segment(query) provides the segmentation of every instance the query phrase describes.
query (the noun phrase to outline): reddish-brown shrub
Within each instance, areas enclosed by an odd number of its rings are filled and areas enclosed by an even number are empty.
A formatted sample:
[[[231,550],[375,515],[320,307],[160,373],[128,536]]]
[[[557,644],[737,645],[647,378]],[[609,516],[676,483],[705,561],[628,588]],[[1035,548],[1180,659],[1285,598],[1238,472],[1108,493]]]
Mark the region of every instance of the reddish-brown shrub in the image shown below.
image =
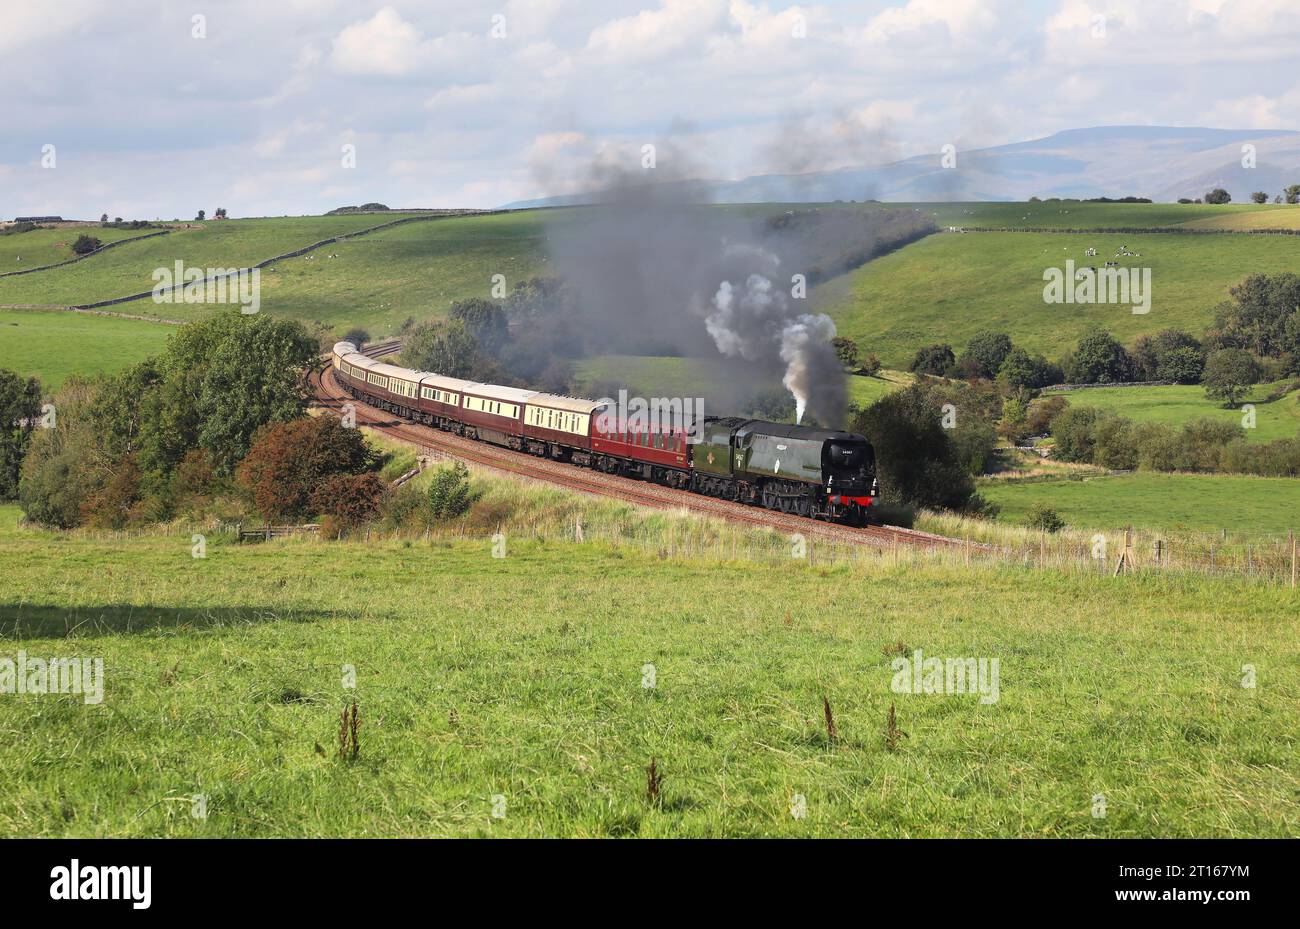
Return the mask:
[[[341,474],[326,478],[313,492],[311,501],[314,511],[335,517],[346,525],[354,525],[368,521],[377,517],[384,503],[388,490],[383,480],[374,471],[357,475]]]
[[[336,475],[360,475],[375,467],[377,457],[358,430],[346,428],[333,416],[300,418],[263,427],[256,432],[249,452],[236,468],[236,481],[249,495],[256,509],[267,519],[296,518],[312,515],[312,495],[325,480]]]

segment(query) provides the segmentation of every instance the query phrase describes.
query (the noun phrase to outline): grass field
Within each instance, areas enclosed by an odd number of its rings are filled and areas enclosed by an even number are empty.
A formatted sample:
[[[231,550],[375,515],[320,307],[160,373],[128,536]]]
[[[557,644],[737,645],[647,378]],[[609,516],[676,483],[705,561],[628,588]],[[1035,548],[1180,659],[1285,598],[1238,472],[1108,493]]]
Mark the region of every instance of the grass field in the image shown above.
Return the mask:
[[[40,228],[22,234],[0,235],[0,273],[25,270],[68,260],[76,257],[70,246],[80,235],[85,234],[99,239],[105,244],[125,238],[131,238],[160,231],[156,229],[128,230],[95,226],[80,227]]]
[[[1237,231],[1245,231],[1271,229],[1290,230],[1300,229],[1300,207],[1293,205],[1279,205],[1265,211],[1229,213],[1225,215],[1200,218],[1185,224],[1187,228],[1200,228]]]
[[[831,315],[841,334],[857,340],[863,351],[874,351],[888,367],[906,367],[918,346],[938,341],[950,343],[959,353],[969,338],[983,328],[1007,332],[1017,344],[1055,358],[1074,346],[1090,325],[1100,325],[1127,343],[1140,334],[1175,326],[1199,335],[1212,320],[1215,306],[1228,298],[1228,289],[1251,273],[1275,273],[1294,267],[1300,256],[1300,240],[1291,236],[1204,236],[1047,233],[943,233],[929,237],[872,262],[814,291],[814,307]],[[1131,306],[1108,304],[1045,304],[1043,272],[1072,258],[1079,267],[1108,261],[1122,243],[1142,257],[1120,259],[1125,267],[1152,268],[1152,302],[1149,314],[1133,314]],[[1084,257],[1089,246],[1099,249],[1097,258]]]
[[[47,391],[55,389],[71,374],[89,374],[117,371],[160,351],[174,327],[158,323],[60,311],[0,310],[0,367],[27,376],[37,376]]]
[[[490,298],[493,274],[504,275],[507,289],[530,277],[546,274],[543,215],[556,222],[556,214],[526,213],[443,219],[412,223],[329,246],[313,260],[293,259],[276,264],[276,272],[262,274],[264,311],[334,325],[339,333],[356,324],[366,327],[375,338],[395,333],[407,318],[422,320],[445,316],[452,302],[473,297]]]
[[[1094,388],[1064,393],[1071,406],[1091,406],[1110,410],[1139,422],[1159,422],[1178,427],[1195,419],[1208,417],[1242,425],[1243,415],[1240,405],[1226,409],[1219,403],[1206,399],[1204,388],[1198,385],[1172,385],[1156,387]],[[1300,431],[1300,392],[1293,391],[1273,402],[1266,402],[1267,395],[1280,384],[1256,385],[1242,403],[1255,404],[1255,427],[1244,432],[1248,440],[1262,442],[1283,438],[1295,438]]]
[[[860,569],[694,562],[590,545],[508,540],[507,557],[494,560],[487,538],[402,544],[287,542],[242,547],[210,538],[206,559],[192,559],[189,534],[111,540],[14,530],[12,507],[0,510],[0,565],[7,580],[0,615],[5,655],[102,657],[106,680],[102,705],[73,696],[6,695],[0,701],[0,834],[45,836],[630,835],[657,836],[1288,836],[1297,831],[1300,658],[1295,593],[1168,577],[1068,577],[1007,567],[890,566],[885,559]],[[917,649],[930,656],[998,659],[998,698],[893,692],[891,655]],[[359,756],[351,763],[336,756],[339,710],[354,698],[360,708]],[[660,805],[646,800],[646,768],[652,757],[665,777]],[[822,695],[832,703],[840,739],[829,743],[822,722]],[[891,704],[902,732],[891,751],[884,736]],[[806,796],[806,818],[790,815],[795,795]],[[1256,667],[1257,687],[1241,686],[1245,664]],[[207,818],[193,817],[196,794],[205,798]],[[1106,817],[1091,814],[1097,794],[1105,796]],[[355,689],[344,688],[345,665],[355,668]]]
[[[1001,507],[1000,521],[1020,524],[1034,503],[1050,506],[1073,528],[1117,529],[1126,526],[1170,530],[1185,529],[1211,531],[1222,529],[1284,535],[1289,530],[1300,530],[1300,482],[1293,479],[1232,475],[1206,475],[1139,472],[1122,475],[1092,477],[1086,480],[1018,481],[983,480],[978,492]]]
[[[1242,217],[1243,229],[1257,223],[1274,228],[1290,228],[1290,223],[1300,221],[1300,207],[1280,205],[1231,204],[1223,205],[1155,203],[1145,204],[1114,204],[1075,202],[888,202],[873,201],[858,204],[838,203],[735,204],[725,208],[749,212],[757,216],[814,206],[823,210],[909,209],[928,214],[941,229],[950,226],[1005,228],[1090,229],[1095,228],[1163,228],[1223,221],[1231,223],[1233,217]]]
[[[197,228],[176,230],[168,235],[127,244],[75,264],[39,273],[0,279],[0,304],[28,303],[58,305],[77,305],[145,291],[155,286],[151,274],[158,267],[172,268],[177,260],[197,267],[242,267],[338,234],[374,226],[406,214],[367,214],[208,221]],[[205,313],[204,307],[181,304],[157,305],[148,299],[128,304],[122,312],[176,318],[194,317]]]

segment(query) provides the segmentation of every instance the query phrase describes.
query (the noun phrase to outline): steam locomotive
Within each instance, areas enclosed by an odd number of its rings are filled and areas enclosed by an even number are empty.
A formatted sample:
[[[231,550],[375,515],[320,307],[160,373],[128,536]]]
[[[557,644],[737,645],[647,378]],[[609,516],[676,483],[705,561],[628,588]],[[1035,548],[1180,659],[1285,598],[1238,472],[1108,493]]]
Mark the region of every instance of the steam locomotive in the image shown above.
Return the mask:
[[[867,523],[877,492],[873,449],[863,436],[851,433],[732,417],[704,417],[701,422],[662,423],[627,415],[610,401],[594,401],[452,378],[384,363],[360,353],[352,342],[338,342],[331,356],[336,380],[351,396],[410,420],[463,436],[538,456],[788,513],[858,525]]]

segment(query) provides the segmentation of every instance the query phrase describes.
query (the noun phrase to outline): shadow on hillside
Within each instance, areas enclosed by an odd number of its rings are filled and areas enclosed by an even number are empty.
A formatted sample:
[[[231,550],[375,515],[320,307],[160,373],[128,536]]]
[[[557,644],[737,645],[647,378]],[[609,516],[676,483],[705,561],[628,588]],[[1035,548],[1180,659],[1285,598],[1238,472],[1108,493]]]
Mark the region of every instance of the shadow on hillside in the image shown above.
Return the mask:
[[[353,618],[354,613],[344,610],[295,610],[272,605],[236,608],[210,607],[205,608],[142,606],[137,604],[121,603],[73,607],[58,607],[28,604],[0,603],[0,638],[15,639],[59,638],[148,633],[164,630],[189,631],[245,627],[270,622],[315,622],[324,620]]]

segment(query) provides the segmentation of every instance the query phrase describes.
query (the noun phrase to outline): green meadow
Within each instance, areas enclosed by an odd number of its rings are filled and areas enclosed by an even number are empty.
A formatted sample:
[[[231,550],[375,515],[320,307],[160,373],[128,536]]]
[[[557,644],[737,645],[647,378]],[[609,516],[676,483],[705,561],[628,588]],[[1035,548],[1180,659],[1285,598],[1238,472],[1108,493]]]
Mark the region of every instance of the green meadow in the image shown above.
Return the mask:
[[[204,558],[193,558],[190,533],[114,538],[14,529],[14,508],[0,508],[3,656],[102,658],[103,703],[72,695],[0,695],[0,834],[36,836],[1294,836],[1298,830],[1300,634],[1296,592],[1185,576],[1074,576],[1005,565],[890,562],[887,555],[837,567],[669,557],[624,547],[529,537],[506,524],[506,557],[493,558],[487,534],[366,542],[289,541],[241,546],[212,534]],[[974,693],[928,694],[896,691],[894,659],[919,650],[926,657],[998,660],[997,700]],[[359,720],[357,757],[339,757],[339,712],[355,700]],[[646,795],[650,760],[664,779],[657,800]],[[827,736],[822,698],[831,704],[838,737]],[[1255,666],[1255,687],[1243,687],[1243,665]],[[1096,796],[1105,797],[1105,817],[1093,816]]]
[[[1276,273],[1294,267],[1300,258],[1300,238],[1285,236],[1060,233],[941,233],[933,235],[874,261],[817,289],[812,296],[814,307],[833,316],[840,334],[855,339],[864,351],[874,351],[888,367],[905,368],[920,345],[946,341],[959,352],[972,335],[987,328],[1008,333],[1017,344],[1055,359],[1074,346],[1091,325],[1105,328],[1126,344],[1141,334],[1176,326],[1199,336],[1213,319],[1215,307],[1229,297],[1228,290],[1250,273]],[[1118,259],[1124,267],[1151,268],[1152,301],[1149,313],[1136,315],[1128,304],[1049,304],[1044,301],[1044,269],[1063,268],[1070,258],[1078,268],[1110,260],[1121,244],[1142,256]],[[1095,259],[1084,256],[1088,247],[1099,249]]]
[[[980,482],[979,493],[1000,506],[999,520],[1019,525],[1036,503],[1051,507],[1073,529],[1118,529],[1127,526],[1146,529],[1216,531],[1222,529],[1284,536],[1289,530],[1300,530],[1300,480],[1242,475],[1213,475],[1136,472],[1128,474],[1090,477],[1083,480],[1053,480],[1023,481],[987,479]]]
[[[177,229],[167,235],[125,244],[76,264],[18,277],[0,278],[0,304],[28,303],[54,305],[79,305],[146,291],[154,287],[153,271],[159,267],[172,268],[178,259],[188,266],[223,268],[244,267],[332,236],[367,228],[409,214],[351,215],[242,219],[208,221],[195,228]],[[204,314],[206,308],[181,304],[156,304],[147,299],[123,305],[122,312],[181,319]]]
[[[0,274],[30,269],[69,260],[77,257],[70,246],[80,235],[84,234],[100,239],[104,244],[160,231],[155,229],[124,230],[93,225],[34,229],[25,233],[0,235]],[[1,283],[16,278],[0,278]]]
[[[1162,228],[1220,222],[1240,224],[1239,229],[1263,222],[1276,228],[1294,228],[1290,223],[1300,221],[1300,208],[1282,205],[1228,204],[1224,205],[1153,203],[1044,202],[974,202],[883,204],[910,207],[930,214],[940,227],[955,226],[1011,228],[1091,229],[1098,228]]]
[[[1243,426],[1245,415],[1240,407],[1245,404],[1254,404],[1254,428],[1247,427],[1244,434],[1249,441],[1266,442],[1284,438],[1295,438],[1300,432],[1300,392],[1290,391],[1277,400],[1268,401],[1269,394],[1286,382],[1255,385],[1247,396],[1236,406],[1225,408],[1223,404],[1206,398],[1204,387],[1197,385],[1175,385],[1154,387],[1094,388],[1063,393],[1071,406],[1091,406],[1109,410],[1139,422],[1158,422],[1178,427],[1199,418],[1212,418]]]
[[[70,374],[90,375],[101,372],[115,372],[160,351],[173,327],[165,324],[64,311],[0,310],[0,368],[14,371],[20,375],[38,377],[47,392],[59,387]]]

